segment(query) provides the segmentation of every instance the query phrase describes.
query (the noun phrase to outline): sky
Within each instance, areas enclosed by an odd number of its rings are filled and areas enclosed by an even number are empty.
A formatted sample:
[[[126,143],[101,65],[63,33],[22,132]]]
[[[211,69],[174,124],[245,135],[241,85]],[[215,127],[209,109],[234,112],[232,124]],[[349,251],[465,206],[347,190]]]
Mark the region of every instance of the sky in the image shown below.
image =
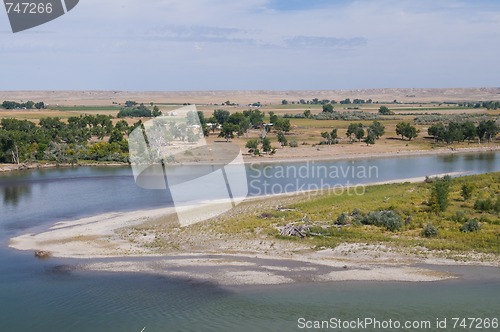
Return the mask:
[[[82,0],[74,9],[58,19],[29,30],[12,34],[5,10],[0,10],[0,90],[118,90],[141,91],[241,90],[312,90],[390,88],[500,87],[500,0],[457,1],[441,0],[180,0]]]

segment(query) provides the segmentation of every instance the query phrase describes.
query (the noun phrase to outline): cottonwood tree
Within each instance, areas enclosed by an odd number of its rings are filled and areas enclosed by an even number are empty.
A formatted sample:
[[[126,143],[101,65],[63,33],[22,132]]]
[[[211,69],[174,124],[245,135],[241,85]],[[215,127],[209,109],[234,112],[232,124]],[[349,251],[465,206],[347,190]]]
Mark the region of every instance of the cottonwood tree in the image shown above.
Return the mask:
[[[371,134],[376,138],[374,139],[378,139],[385,134],[385,126],[383,125],[378,121],[374,121],[370,126],[368,130],[370,135]]]
[[[291,127],[291,124],[289,119],[285,119],[279,118],[274,124],[274,128],[279,131],[282,131],[286,133],[290,131]]]
[[[371,144],[375,144],[376,138],[376,137],[373,133],[369,132],[367,136],[364,140],[364,141],[367,145],[367,146]]]
[[[418,136],[419,131],[413,126],[408,122],[401,122],[396,125],[396,134],[402,136],[402,140],[404,140],[404,137],[407,137],[409,141]]]
[[[333,105],[329,103],[330,104],[326,104],[322,106],[322,111],[325,113],[333,113],[334,109]]]
[[[364,135],[364,132],[362,123],[350,123],[347,130],[346,135],[352,143],[353,138],[352,140],[353,135],[357,138],[361,133],[361,129],[363,132],[361,139]]]
[[[478,126],[477,131],[480,140],[484,140],[485,139],[489,142],[491,142],[498,134],[500,130],[500,128],[496,123],[496,122],[492,120],[488,120],[486,121],[481,121]]]
[[[225,124],[224,124],[218,136],[226,139],[226,142],[229,142],[229,140],[234,138],[235,136],[234,137],[235,132],[239,131],[239,127],[236,125],[228,123],[227,123]]]
[[[287,139],[284,134],[283,132],[279,131],[277,134],[277,138],[279,143],[280,143],[282,147],[286,146],[288,143]]]
[[[262,150],[266,153],[270,152],[272,150],[271,143],[270,139],[266,137],[262,141]]]
[[[379,114],[384,115],[394,115],[395,113],[390,110],[387,106],[381,106],[379,109]]]
[[[327,131],[321,133],[321,136],[326,139],[327,144],[330,145],[334,143],[338,137],[337,128],[333,128],[331,132],[327,132]]]
[[[361,126],[357,127],[357,128],[355,132],[355,136],[358,140],[359,143],[364,136],[365,134],[365,131],[362,126]]]
[[[230,116],[230,112],[226,110],[218,109],[219,110],[214,110],[213,115],[213,116],[216,120],[218,124],[223,125],[228,121]]]

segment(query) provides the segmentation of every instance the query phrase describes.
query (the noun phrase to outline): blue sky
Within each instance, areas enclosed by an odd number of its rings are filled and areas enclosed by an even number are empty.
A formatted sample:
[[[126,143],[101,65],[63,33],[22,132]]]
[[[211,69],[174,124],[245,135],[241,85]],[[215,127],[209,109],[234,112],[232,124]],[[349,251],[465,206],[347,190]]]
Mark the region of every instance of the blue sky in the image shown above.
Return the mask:
[[[173,90],[177,90],[342,89],[408,87],[469,87],[500,86],[500,1],[486,0],[473,1],[387,0],[378,1],[320,0],[245,0],[237,1],[215,0],[80,0],[79,5],[63,17],[28,31],[12,35],[5,11],[0,11],[0,90]]]

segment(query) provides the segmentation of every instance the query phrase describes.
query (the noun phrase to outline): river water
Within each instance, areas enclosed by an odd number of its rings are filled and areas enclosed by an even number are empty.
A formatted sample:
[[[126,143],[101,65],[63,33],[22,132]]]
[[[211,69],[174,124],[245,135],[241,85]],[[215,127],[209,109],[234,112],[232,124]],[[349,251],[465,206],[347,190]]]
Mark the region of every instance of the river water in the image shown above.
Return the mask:
[[[220,287],[213,284],[147,275],[137,275],[84,272],[71,268],[82,262],[68,259],[34,260],[32,252],[18,252],[7,248],[8,239],[16,235],[44,228],[60,220],[69,220],[111,211],[125,211],[166,206],[172,203],[168,192],[141,189],[135,186],[130,168],[83,167],[79,168],[40,170],[1,174],[0,182],[0,331],[141,331],[145,326],[147,331],[277,331],[298,330],[298,319],[311,320],[374,318],[380,320],[415,320],[432,322],[432,329],[413,328],[409,331],[468,331],[472,329],[454,328],[452,318],[476,317],[481,318],[500,318],[500,274],[498,268],[463,268],[449,267],[443,268],[458,275],[456,280],[429,283],[359,282],[345,282],[252,287]],[[452,172],[482,173],[500,171],[500,153],[446,155],[345,161],[247,166],[247,181],[258,180],[249,186],[250,195],[279,193],[268,190],[302,190],[304,181],[321,186],[325,185],[366,183]],[[369,177],[362,177],[344,170],[359,167],[378,167]],[[313,176],[315,171],[324,169],[345,171],[344,176]],[[289,168],[309,169],[307,176],[298,178]],[[436,320],[447,318],[447,329],[437,329]],[[367,330],[382,330],[367,326]]]

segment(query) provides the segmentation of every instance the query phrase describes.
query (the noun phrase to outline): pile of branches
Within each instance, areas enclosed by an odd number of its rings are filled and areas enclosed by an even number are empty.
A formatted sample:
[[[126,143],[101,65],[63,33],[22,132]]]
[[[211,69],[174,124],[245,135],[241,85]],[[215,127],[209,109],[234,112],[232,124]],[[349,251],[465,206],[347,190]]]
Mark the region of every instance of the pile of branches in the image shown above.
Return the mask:
[[[302,238],[305,238],[309,231],[310,226],[306,225],[305,225],[288,224],[280,228],[280,235],[285,236],[294,236]]]

